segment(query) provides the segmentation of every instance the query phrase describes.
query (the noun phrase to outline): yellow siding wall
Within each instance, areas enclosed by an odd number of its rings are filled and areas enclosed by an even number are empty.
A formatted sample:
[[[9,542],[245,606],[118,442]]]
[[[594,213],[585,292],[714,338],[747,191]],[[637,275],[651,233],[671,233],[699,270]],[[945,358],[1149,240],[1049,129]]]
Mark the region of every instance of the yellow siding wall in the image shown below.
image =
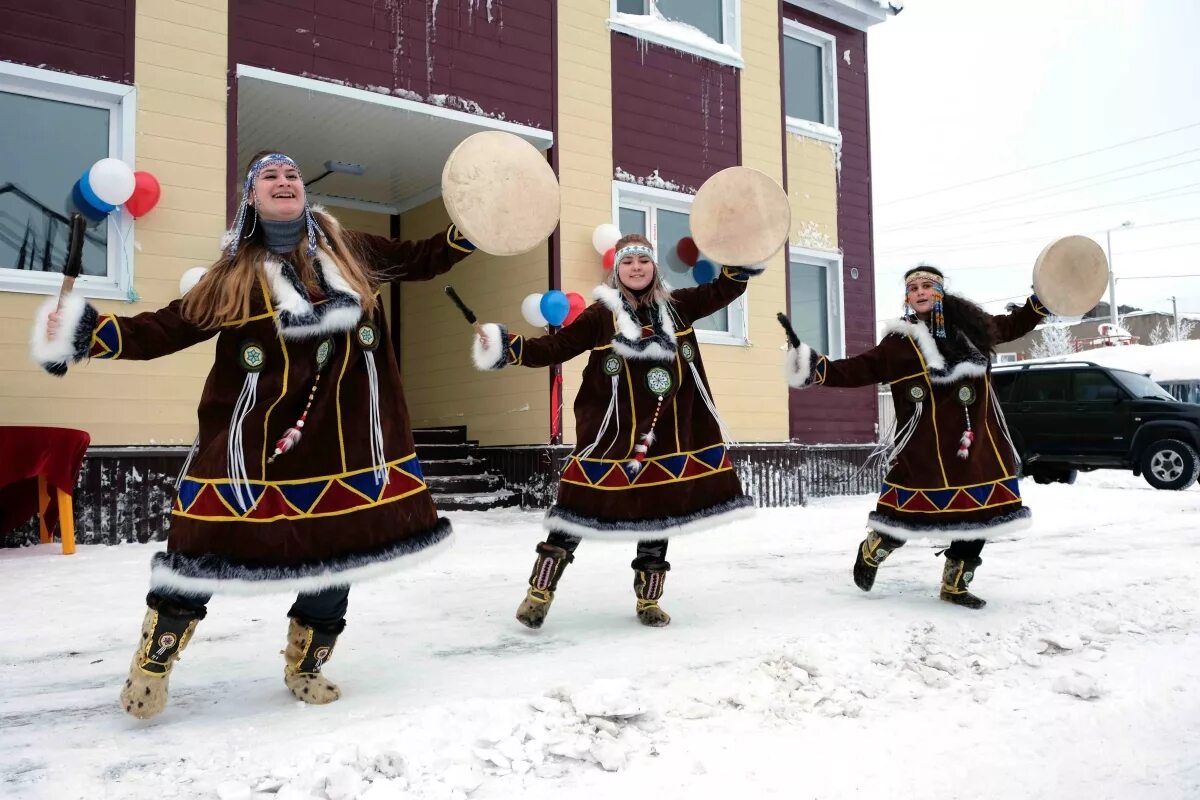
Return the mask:
[[[475,252],[447,274],[427,282],[406,282],[394,285],[401,298],[401,371],[413,427],[468,426],[468,435],[486,445],[545,443],[549,435],[549,384],[546,370],[510,367],[486,374],[475,369],[470,354],[473,332],[444,292],[445,285],[452,285],[481,321],[505,323],[512,332],[530,336],[539,334],[521,319],[520,302],[527,294],[547,290],[549,247],[545,243],[526,255],[506,258]],[[444,231],[450,221],[439,198],[405,214],[401,218],[400,234],[407,239],[421,239]]]
[[[788,189],[792,210],[792,244],[814,249],[836,251],[838,246],[836,157],[833,144],[789,132],[787,136]]]
[[[159,0],[137,3],[135,48],[137,88],[135,168],[153,173],[163,186],[160,204],[134,226],[134,285],[142,300],[135,304],[113,301],[94,301],[101,313],[132,314],[157,308],[178,297],[178,278],[190,267],[212,263],[224,228],[226,118],[227,0]],[[212,342],[152,363],[96,361],[75,366],[63,380],[48,376],[30,362],[27,352],[29,322],[42,296],[0,292],[0,410],[0,424],[76,427],[89,431],[95,444],[191,443],[196,431],[196,404],[212,358]]]
[[[610,7],[608,2],[559,2],[558,7],[558,119],[559,174],[562,188],[561,269],[563,291],[580,293],[591,303],[591,290],[604,278],[598,257],[590,241],[596,225],[612,221],[612,125],[610,33],[607,26]],[[563,366],[563,442],[575,443],[575,426],[572,405],[577,393],[586,359],[581,356]]]
[[[785,253],[771,259],[766,273],[751,280],[747,300],[749,348],[703,344],[703,357],[716,402],[733,434],[739,441],[780,441],[788,439],[787,387],[781,376],[780,332],[774,315],[786,305]],[[780,74],[779,69],[779,5],[771,0],[742,0],[742,38],[745,67],[741,78],[742,165],[755,168],[782,182]]]

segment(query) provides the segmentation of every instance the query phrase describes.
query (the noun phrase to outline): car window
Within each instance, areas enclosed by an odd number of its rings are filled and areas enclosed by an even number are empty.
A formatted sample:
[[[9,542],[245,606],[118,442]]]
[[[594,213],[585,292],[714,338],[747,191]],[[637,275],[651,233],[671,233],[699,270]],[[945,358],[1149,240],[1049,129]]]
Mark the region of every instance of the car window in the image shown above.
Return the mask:
[[[1159,399],[1171,401],[1176,400],[1169,392],[1146,376],[1123,370],[1112,370],[1113,377],[1121,383],[1135,398],[1144,399]]]
[[[1072,381],[1072,399],[1076,402],[1103,401],[1114,401],[1123,397],[1123,393],[1117,385],[1103,372],[1098,370],[1075,371]]]
[[[1016,371],[1009,371],[1007,372],[993,372],[991,380],[994,393],[998,400],[1002,402],[1010,402],[1017,377]]]
[[[1043,402],[1066,401],[1069,395],[1071,370],[1054,369],[1052,370],[1030,370],[1025,373],[1022,384],[1022,400],[1029,402]]]

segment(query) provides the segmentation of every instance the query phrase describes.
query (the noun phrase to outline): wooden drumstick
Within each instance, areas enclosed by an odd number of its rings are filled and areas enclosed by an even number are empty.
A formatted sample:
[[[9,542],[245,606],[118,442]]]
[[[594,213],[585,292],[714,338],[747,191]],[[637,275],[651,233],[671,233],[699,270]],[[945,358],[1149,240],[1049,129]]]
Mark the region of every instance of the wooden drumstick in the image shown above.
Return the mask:
[[[60,291],[57,308],[60,311],[64,302],[70,294],[82,267],[82,249],[86,226],[86,219],[80,214],[76,212],[71,215],[70,221],[69,242],[67,255],[63,270],[64,279]]]
[[[785,331],[790,347],[795,348],[799,348],[801,341],[795,332],[788,317],[780,311],[777,315],[777,319]]]
[[[445,292],[458,308],[468,323],[472,325],[477,335],[486,340],[486,337],[474,313],[465,304],[451,286],[445,286]]]

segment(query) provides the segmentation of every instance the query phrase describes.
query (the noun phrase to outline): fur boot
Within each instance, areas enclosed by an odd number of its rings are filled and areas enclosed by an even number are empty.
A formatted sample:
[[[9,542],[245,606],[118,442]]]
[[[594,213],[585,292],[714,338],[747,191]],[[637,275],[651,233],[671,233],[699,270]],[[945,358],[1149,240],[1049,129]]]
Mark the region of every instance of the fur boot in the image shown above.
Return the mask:
[[[968,591],[968,587],[974,576],[975,569],[982,563],[982,559],[977,558],[964,560],[954,559],[947,555],[943,574],[943,578],[940,596],[942,600],[973,609],[978,609],[986,606],[986,601]]]
[[[639,621],[644,625],[655,627],[664,627],[670,623],[671,617],[658,605],[664,590],[666,572],[670,571],[670,564],[664,560],[650,557],[638,557],[632,564],[635,574],[634,587],[637,600],[636,611]]]
[[[864,591],[870,591],[874,584],[879,567],[890,554],[905,543],[901,540],[881,534],[873,530],[868,530],[867,538],[860,543],[853,570],[853,578],[856,585]]]
[[[516,612],[516,619],[533,630],[541,627],[554,597],[558,582],[567,565],[573,562],[575,555],[565,549],[542,541],[537,547],[537,557],[529,581],[529,588],[525,597]]]
[[[284,683],[296,698],[306,703],[318,705],[334,702],[340,698],[340,689],[321,673],[321,669],[331,659],[336,641],[345,626],[344,619],[337,625],[322,629],[311,627],[294,618],[289,618],[288,639],[286,650],[282,651],[285,656]]]
[[[132,660],[128,677],[120,693],[120,705],[127,713],[139,719],[148,719],[157,715],[165,708],[168,698],[168,681],[174,664],[191,639],[198,623],[205,615],[205,611],[194,612],[161,603],[159,607],[148,607],[142,626],[141,640]]]

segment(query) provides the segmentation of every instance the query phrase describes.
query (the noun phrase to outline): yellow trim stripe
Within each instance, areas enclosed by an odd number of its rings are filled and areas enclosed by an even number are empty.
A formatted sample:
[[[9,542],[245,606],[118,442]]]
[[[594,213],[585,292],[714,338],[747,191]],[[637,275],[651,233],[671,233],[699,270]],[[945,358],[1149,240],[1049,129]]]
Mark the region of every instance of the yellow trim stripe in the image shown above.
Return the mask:
[[[303,520],[339,516],[374,509],[412,496],[427,490],[427,486],[423,484],[406,493],[377,502],[351,508],[332,512],[312,513],[295,516],[283,515],[262,519],[253,519],[240,516],[226,517],[214,517],[193,515],[180,511],[172,511],[173,516],[201,521],[220,522],[255,523],[268,523],[283,520]]]
[[[706,477],[732,471],[733,466],[717,468],[705,473],[663,481],[659,481],[642,484],[633,483],[623,486],[604,486],[564,479],[559,479],[564,483],[604,491],[621,491],[633,489],[661,487]]]

